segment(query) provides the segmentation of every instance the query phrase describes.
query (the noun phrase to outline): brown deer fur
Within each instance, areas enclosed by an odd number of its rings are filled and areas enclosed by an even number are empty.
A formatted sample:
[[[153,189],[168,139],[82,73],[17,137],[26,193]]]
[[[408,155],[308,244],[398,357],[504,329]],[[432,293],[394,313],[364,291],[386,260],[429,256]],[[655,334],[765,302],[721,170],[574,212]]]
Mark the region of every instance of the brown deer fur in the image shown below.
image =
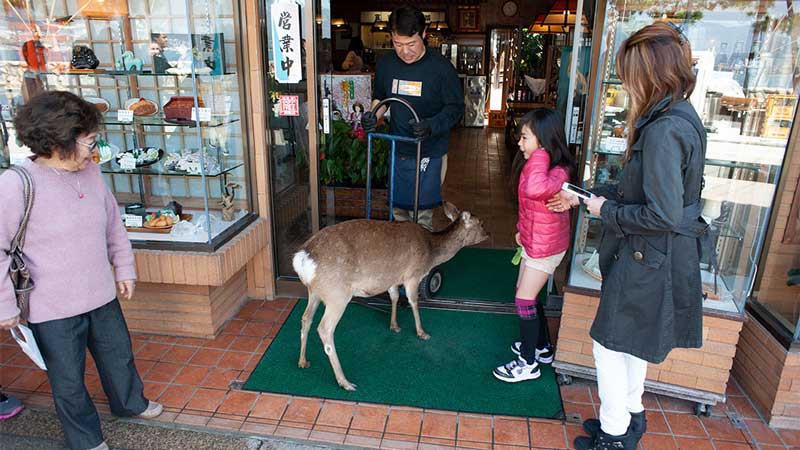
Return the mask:
[[[360,220],[352,220],[322,229],[308,240],[294,256],[293,265],[301,280],[309,290],[308,303],[302,319],[299,367],[307,369],[306,348],[308,331],[320,301],[325,303],[325,311],[317,329],[339,385],[346,390],[355,390],[356,386],[347,380],[340,365],[334,342],[335,328],[352,296],[369,297],[388,291],[391,299],[390,330],[400,332],[396,319],[396,308],[399,297],[399,286],[403,284],[414,317],[417,336],[423,340],[430,337],[423,329],[420,321],[417,300],[418,286],[432,268],[449,260],[463,247],[476,244],[488,238],[479,219],[464,211],[460,216],[452,205],[446,204],[445,211],[453,222],[444,230],[433,234],[415,223]]]

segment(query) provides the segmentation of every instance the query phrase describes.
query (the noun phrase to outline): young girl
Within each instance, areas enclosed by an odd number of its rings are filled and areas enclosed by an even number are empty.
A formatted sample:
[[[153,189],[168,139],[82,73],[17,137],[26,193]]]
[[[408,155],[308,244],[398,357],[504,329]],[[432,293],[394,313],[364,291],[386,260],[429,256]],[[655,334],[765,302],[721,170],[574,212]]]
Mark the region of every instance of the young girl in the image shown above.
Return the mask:
[[[521,341],[512,343],[511,350],[520,357],[493,370],[494,377],[506,382],[516,382],[538,378],[541,374],[537,362],[552,363],[553,354],[547,341],[546,324],[542,305],[537,302],[537,296],[564,256],[570,241],[568,212],[554,212],[547,208],[546,201],[561,190],[562,183],[569,180],[570,172],[574,164],[574,157],[568,150],[562,119],[558,113],[550,109],[541,108],[529,112],[521,120],[519,127],[520,139],[518,143],[521,153],[515,160],[515,178],[518,189],[519,217],[517,226],[518,232],[515,237],[517,244],[523,247],[515,298],[519,322]]]

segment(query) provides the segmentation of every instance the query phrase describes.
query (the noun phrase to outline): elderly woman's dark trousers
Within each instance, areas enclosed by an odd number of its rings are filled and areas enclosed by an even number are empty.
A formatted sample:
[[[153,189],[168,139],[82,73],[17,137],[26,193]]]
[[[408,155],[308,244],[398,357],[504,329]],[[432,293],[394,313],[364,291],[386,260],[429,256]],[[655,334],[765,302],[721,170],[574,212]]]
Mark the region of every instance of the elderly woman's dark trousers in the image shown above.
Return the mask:
[[[143,394],[143,385],[134,363],[130,336],[118,300],[116,299],[102,307],[77,316],[34,324],[31,327],[48,369],[47,373],[52,390],[57,413],[69,448],[73,450],[85,450],[98,446],[103,440],[99,416],[84,383],[84,377],[87,346],[93,356],[103,388],[109,400],[112,413],[118,416],[131,416],[141,414],[149,405]]]

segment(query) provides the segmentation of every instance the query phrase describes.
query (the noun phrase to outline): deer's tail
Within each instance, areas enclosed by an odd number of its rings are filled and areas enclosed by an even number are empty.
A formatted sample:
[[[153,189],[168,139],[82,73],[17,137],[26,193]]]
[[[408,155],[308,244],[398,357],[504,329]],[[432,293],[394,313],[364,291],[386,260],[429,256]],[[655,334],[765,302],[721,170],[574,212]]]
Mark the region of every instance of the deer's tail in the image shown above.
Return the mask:
[[[316,276],[317,264],[306,250],[301,250],[294,254],[293,261],[293,267],[295,271],[299,276],[304,285],[308,285]]]

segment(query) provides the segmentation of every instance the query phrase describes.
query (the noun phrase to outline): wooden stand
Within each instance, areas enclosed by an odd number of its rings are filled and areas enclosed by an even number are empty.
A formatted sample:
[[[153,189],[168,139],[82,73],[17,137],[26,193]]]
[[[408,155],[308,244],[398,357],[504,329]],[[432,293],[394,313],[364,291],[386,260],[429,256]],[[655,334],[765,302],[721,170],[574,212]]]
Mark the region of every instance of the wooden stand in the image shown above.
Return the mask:
[[[703,347],[699,349],[674,349],[663,363],[656,365],[649,363],[645,391],[697,402],[696,413],[710,416],[711,406],[725,400],[726,388],[744,319],[743,315],[723,315],[705,310],[703,320]],[[595,380],[596,372],[592,351],[592,339],[588,334],[599,304],[599,294],[567,288],[565,292],[557,345],[556,358],[553,367],[559,375],[559,382],[570,383],[573,376]]]
[[[138,281],[133,300],[120,302],[130,331],[190,337],[213,338],[219,334],[227,321],[233,317],[248,299],[248,282],[246,266],[266,246],[269,229],[265,219],[259,219],[214,253],[204,253],[171,251],[135,250]]]

